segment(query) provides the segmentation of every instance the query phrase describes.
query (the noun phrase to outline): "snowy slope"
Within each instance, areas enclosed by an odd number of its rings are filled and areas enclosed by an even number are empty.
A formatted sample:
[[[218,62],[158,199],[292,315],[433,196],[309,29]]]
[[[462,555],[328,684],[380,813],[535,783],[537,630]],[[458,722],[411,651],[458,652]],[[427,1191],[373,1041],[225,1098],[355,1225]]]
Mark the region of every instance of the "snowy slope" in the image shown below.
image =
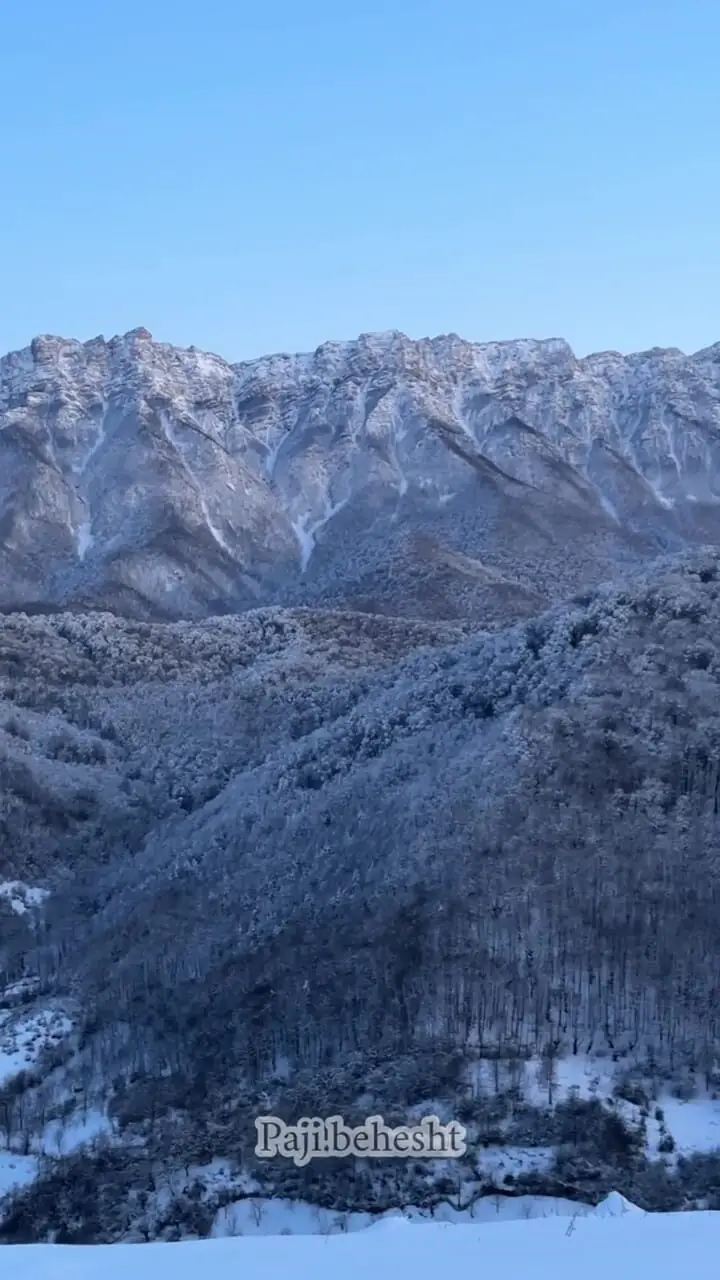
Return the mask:
[[[491,1227],[427,1225],[417,1227],[397,1219],[349,1236],[264,1237],[169,1244],[68,1247],[47,1245],[6,1247],[1,1255],[4,1280],[92,1280],[100,1274],[107,1280],[188,1280],[208,1276],[221,1280],[242,1276],[244,1280],[336,1280],[340,1274],[346,1280],[383,1280],[400,1276],[423,1280],[442,1275],[537,1280],[634,1280],[645,1275],[655,1280],[709,1280],[717,1276],[720,1251],[720,1213],[653,1215],[630,1212],[618,1216],[519,1222]]]
[[[611,352],[580,359],[560,340],[471,344],[453,335],[413,342],[401,333],[365,334],[352,343],[326,343],[311,355],[267,358],[233,366],[209,354],[156,342],[141,328],[121,337],[81,342],[46,336],[0,360],[0,517],[0,604],[91,602],[124,612],[196,617],[308,592],[376,599],[377,581],[393,569],[394,595],[419,610],[413,578],[425,565],[429,550],[408,549],[408,538],[421,533],[442,550],[472,557],[456,587],[491,568],[507,571],[543,537],[547,559],[559,524],[573,523],[594,572],[608,577],[607,562],[635,551],[720,541],[720,346],[689,356],[673,349],[626,356]],[[509,522],[519,542],[509,563],[503,556]]]

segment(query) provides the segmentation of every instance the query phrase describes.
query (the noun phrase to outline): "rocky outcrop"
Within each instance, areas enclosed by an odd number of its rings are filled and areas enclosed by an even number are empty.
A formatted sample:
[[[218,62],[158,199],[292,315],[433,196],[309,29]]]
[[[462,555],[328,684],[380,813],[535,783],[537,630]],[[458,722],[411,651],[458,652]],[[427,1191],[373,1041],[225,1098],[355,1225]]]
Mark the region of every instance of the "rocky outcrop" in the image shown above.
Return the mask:
[[[720,345],[688,357],[675,350],[577,357],[559,340],[471,344],[453,336],[415,342],[398,333],[364,335],[350,344],[325,343],[313,355],[272,357],[232,366],[214,355],[159,344],[141,328],[122,337],[81,343],[47,336],[0,361],[0,608],[100,608],[144,618],[201,617],[270,603],[348,606],[377,612],[492,621],[522,616],[588,582],[659,551],[720,541]]]

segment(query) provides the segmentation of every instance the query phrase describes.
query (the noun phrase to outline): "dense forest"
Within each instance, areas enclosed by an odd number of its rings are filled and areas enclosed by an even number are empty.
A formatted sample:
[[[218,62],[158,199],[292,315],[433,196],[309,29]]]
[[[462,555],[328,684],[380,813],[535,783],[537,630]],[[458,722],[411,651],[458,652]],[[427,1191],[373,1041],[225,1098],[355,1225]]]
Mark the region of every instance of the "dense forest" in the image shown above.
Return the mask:
[[[183,1150],[248,1158],[252,1109],[263,1096],[288,1115],[356,1105],[366,1095],[390,1110],[433,1097],[467,1098],[467,1064],[479,1059],[501,1061],[517,1082],[530,1058],[551,1064],[569,1054],[602,1055],[656,1076],[691,1072],[711,1083],[718,1068],[720,696],[720,555],[711,551],[678,557],[505,630],[475,632],[355,615],[271,610],[211,624],[156,626],[97,616],[7,617],[0,625],[3,877],[21,877],[11,852],[22,845],[36,881],[53,889],[42,911],[18,916],[3,905],[0,965],[5,985],[30,982],[34,996],[67,1008],[76,1028],[0,1100],[0,1121],[8,1136],[41,1124],[63,1093],[102,1103],[164,1159]]]

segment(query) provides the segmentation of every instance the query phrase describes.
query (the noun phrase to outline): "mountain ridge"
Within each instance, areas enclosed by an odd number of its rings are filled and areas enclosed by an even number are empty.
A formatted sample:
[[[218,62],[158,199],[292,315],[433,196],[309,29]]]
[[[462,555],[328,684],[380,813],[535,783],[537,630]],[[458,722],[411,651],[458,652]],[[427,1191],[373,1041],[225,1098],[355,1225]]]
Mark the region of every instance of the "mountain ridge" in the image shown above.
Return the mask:
[[[720,541],[720,344],[689,356],[671,348],[630,355],[608,352],[578,358],[562,338],[473,344],[453,335],[415,341],[398,332],[362,335],[352,343],[325,343],[308,355],[273,355],[233,365],[211,354],[155,342],[142,327],[120,337],[79,342],[45,335],[0,360],[0,558],[0,608],[87,607],[146,617],[200,617],[268,604],[346,607],[451,619],[522,618],[539,599],[547,605],[575,588],[657,554]],[[478,561],[515,585],[481,589],[446,567],[455,555]]]

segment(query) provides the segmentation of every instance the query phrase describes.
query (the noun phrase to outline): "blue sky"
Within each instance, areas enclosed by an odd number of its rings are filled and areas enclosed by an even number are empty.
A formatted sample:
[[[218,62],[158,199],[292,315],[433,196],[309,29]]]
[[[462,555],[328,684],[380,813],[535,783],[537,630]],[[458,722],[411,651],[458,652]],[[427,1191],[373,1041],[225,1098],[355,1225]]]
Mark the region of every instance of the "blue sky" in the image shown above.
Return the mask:
[[[361,3],[284,0],[172,0],[32,0],[4,0],[0,19],[0,351],[23,346],[38,332],[88,338],[144,325],[159,339],[207,348],[235,360],[275,350],[304,350],[365,331],[398,328],[415,337],[453,331],[478,341],[521,336],[566,336],[578,352],[672,345],[691,351],[720,339],[720,3],[716,0],[605,0],[601,5],[563,0],[365,0]]]

